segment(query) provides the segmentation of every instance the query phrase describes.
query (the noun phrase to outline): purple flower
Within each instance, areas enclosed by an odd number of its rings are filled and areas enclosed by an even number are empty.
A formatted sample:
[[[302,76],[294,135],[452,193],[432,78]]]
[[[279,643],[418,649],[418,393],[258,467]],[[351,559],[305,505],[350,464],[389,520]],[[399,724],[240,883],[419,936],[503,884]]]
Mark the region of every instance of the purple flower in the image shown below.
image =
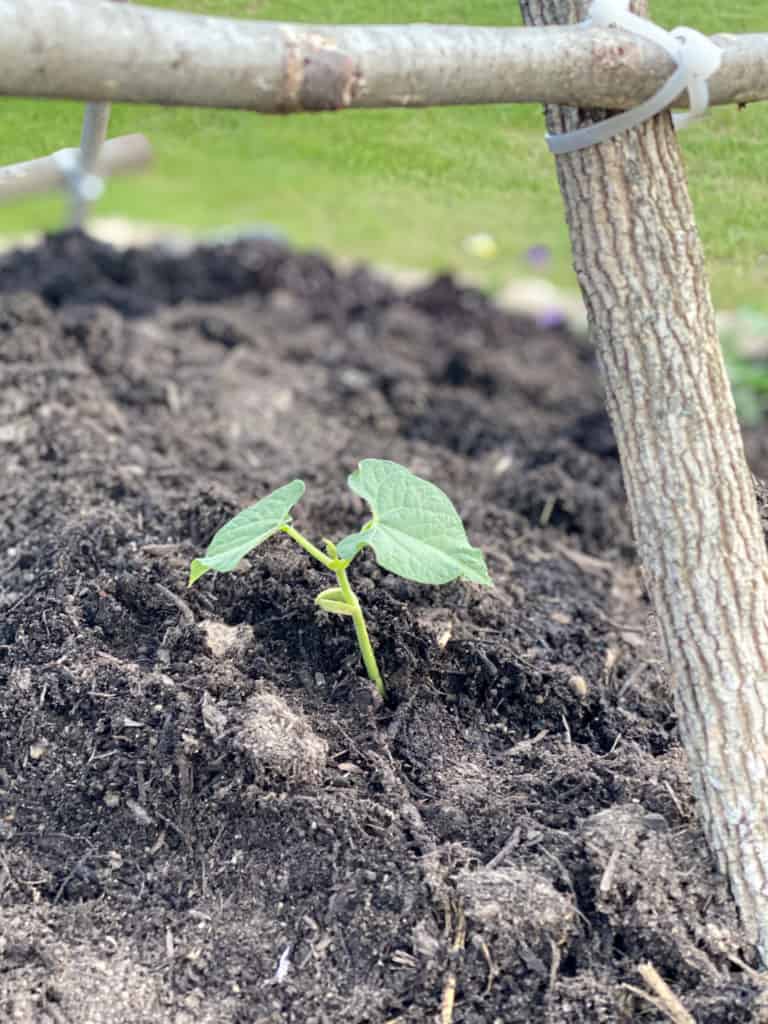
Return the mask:
[[[536,316],[535,321],[538,327],[544,329],[550,329],[563,326],[566,322],[566,317],[564,311],[557,307],[548,307],[539,312]]]
[[[548,265],[551,259],[551,251],[547,245],[533,245],[526,251],[525,256],[529,265],[537,269],[543,269]]]

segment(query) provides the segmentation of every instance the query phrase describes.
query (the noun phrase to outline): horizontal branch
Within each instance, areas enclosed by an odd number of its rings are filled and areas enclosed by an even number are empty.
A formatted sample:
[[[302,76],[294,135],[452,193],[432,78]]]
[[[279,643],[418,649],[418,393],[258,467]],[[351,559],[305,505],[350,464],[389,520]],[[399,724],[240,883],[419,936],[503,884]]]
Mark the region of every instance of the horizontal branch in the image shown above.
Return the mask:
[[[23,195],[52,191],[66,185],[65,161],[61,157],[67,154],[75,159],[80,151],[76,149],[64,149],[55,154],[21,163],[0,168],[0,202],[8,201]],[[133,134],[114,138],[103,143],[92,171],[101,178],[141,169],[149,163],[152,153],[149,142],[143,134]]]
[[[245,109],[268,113],[385,107],[537,102],[619,110],[635,105],[654,93],[675,69],[670,57],[655,45],[625,32],[575,28],[486,28],[422,25],[384,26],[316,26],[223,19],[96,0],[86,6],[79,0],[0,0],[0,95],[10,95]],[[711,81],[712,104],[743,103],[768,99],[768,39],[767,35],[714,36],[723,53],[722,65]]]

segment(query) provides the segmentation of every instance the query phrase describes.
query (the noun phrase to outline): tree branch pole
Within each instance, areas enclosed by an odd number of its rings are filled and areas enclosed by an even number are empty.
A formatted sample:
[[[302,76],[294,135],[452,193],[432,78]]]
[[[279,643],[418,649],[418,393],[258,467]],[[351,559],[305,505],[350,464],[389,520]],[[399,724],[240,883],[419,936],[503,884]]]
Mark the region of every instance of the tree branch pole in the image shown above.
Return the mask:
[[[628,133],[595,147],[557,157],[557,171],[570,231],[573,256],[604,378],[608,408],[618,442],[637,546],[650,596],[659,621],[677,708],[680,734],[689,760],[698,808],[711,849],[728,878],[746,930],[768,964],[768,557],[732,397],[720,350],[703,257],[678,146],[668,112]],[[582,13],[573,0],[520,0],[526,22],[537,25],[577,19]],[[547,107],[548,131],[555,133],[579,127],[589,116],[567,107]]]
[[[65,188],[67,184],[67,176],[64,168],[67,162],[74,163],[79,157],[79,149],[73,148],[59,151],[55,154],[25,162],[0,168],[0,203],[28,195]],[[106,178],[116,174],[139,170],[151,162],[152,152],[148,139],[143,134],[132,134],[111,139],[103,144],[91,170],[100,177]],[[63,154],[68,154],[68,160],[61,159]]]
[[[624,32],[555,27],[535,29],[418,25],[386,26],[318,26],[235,20],[94,0],[85,12],[81,0],[0,0],[0,95],[245,109],[274,114],[353,108],[411,107],[522,102],[568,103],[589,108],[621,109],[636,105],[654,93],[675,69],[672,60],[657,46]],[[710,83],[711,104],[745,103],[768,98],[768,35],[714,36],[723,51],[723,64]]]

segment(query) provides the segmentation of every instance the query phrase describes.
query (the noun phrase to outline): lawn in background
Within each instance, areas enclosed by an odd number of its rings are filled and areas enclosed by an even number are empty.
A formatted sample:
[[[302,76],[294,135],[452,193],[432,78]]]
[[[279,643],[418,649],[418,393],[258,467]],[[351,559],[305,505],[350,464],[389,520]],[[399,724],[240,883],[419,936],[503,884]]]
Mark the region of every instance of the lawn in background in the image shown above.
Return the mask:
[[[527,270],[523,254],[530,245],[547,245],[554,255],[546,274],[557,284],[575,288],[563,215],[552,159],[544,143],[541,110],[536,106],[370,111],[277,118],[232,111],[152,108],[124,105],[114,109],[111,134],[142,130],[149,135],[156,153],[154,168],[142,177],[113,182],[98,207],[98,214],[127,217],[202,231],[267,223],[282,229],[295,244],[322,248],[334,254],[397,265],[470,270],[492,287]],[[681,135],[698,221],[707,249],[716,304],[721,307],[748,305],[768,311],[768,108],[764,103],[742,111],[722,107]],[[520,24],[515,2],[435,0],[338,0],[332,5],[309,0],[168,0],[162,3],[151,4],[226,16],[325,23],[422,21],[503,25]],[[9,163],[38,156],[78,141],[83,105],[52,101],[0,100],[1,162]],[[723,5],[715,0],[654,0],[654,20],[668,27],[686,23],[708,33],[768,31],[768,10],[750,0]],[[0,207],[0,234],[59,228],[65,207],[58,196]],[[499,245],[497,258],[486,263],[464,251],[461,241],[475,232],[491,232]]]

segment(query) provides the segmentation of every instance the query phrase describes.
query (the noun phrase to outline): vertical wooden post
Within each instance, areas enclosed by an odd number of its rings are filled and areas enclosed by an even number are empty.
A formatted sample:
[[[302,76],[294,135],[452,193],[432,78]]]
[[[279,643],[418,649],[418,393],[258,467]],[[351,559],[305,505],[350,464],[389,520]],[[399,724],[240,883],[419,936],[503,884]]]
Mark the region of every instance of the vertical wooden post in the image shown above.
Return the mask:
[[[680,733],[689,760],[699,811],[712,852],[728,878],[746,930],[768,964],[768,557],[730,389],[718,341],[702,251],[671,117],[666,113],[612,141],[557,158],[557,171],[570,231],[574,262],[604,377],[608,407],[618,442],[639,556],[660,626],[676,703]],[[528,25],[562,24],[578,20],[585,12],[571,0],[520,0],[524,19]],[[605,115],[550,106],[546,111],[548,130],[556,134]]]

